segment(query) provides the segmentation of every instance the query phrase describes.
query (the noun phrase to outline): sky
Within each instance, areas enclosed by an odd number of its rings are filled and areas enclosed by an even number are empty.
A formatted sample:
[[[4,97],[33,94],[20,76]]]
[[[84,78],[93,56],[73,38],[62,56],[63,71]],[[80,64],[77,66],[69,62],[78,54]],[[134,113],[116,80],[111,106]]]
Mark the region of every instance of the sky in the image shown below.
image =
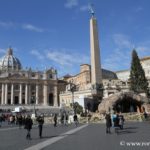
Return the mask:
[[[23,68],[28,68],[30,67],[34,70],[44,70],[52,67],[57,69],[58,75],[60,77],[67,74],[75,75],[79,73],[81,64],[90,64],[90,44],[89,21],[91,16],[89,12],[89,3],[93,4],[94,9],[98,24],[99,41],[100,47],[102,69],[103,68],[113,71],[125,70],[130,68],[131,58],[131,51],[135,48],[140,58],[147,56],[150,56],[150,21],[149,17],[150,13],[150,0],[0,0],[0,58],[6,54],[8,47],[12,46],[14,55],[21,61]]]

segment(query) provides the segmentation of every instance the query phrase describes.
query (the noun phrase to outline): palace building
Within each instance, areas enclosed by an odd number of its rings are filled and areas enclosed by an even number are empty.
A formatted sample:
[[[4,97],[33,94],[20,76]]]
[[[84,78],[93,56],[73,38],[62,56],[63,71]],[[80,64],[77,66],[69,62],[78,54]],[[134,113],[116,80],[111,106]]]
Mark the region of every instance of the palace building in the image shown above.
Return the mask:
[[[73,76],[68,75],[63,77],[62,79],[67,82],[66,90],[61,92],[59,95],[60,104],[63,104],[69,107],[71,103],[77,102],[81,105],[86,109],[90,109],[88,108],[89,104],[92,108],[89,110],[93,111],[97,110],[99,103],[99,110],[103,110],[104,109],[108,111],[110,109],[108,108],[116,107],[116,108],[121,106],[123,111],[127,112],[131,109],[129,108],[132,107],[132,110],[136,111],[136,106],[140,107],[144,102],[144,98],[139,95],[133,94],[129,89],[129,80],[130,70],[127,70],[115,72],[104,69],[101,68],[99,41],[98,34],[97,20],[95,16],[94,17],[94,12],[93,9],[91,13],[90,24],[90,40],[91,60],[91,64],[84,64],[80,65],[80,73],[77,74]],[[150,87],[150,57],[145,57],[140,60],[146,76],[148,80],[149,84],[149,89]],[[111,105],[113,104],[114,106]]]

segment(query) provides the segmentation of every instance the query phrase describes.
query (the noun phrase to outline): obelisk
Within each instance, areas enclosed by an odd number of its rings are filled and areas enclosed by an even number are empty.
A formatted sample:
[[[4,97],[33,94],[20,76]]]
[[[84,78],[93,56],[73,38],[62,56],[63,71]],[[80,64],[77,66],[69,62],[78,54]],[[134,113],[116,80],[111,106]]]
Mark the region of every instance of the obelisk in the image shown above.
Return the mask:
[[[99,43],[98,32],[97,21],[95,17],[93,9],[91,9],[91,13],[90,26],[90,41],[91,57],[91,84],[95,86],[95,85],[100,84],[102,84],[102,73],[100,59],[100,52]]]

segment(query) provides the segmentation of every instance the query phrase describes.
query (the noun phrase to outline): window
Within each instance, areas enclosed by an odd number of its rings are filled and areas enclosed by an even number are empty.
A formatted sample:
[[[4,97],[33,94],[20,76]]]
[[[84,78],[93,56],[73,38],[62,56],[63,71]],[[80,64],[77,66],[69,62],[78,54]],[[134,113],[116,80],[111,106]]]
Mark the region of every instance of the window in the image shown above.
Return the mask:
[[[37,88],[36,87],[35,85],[31,85],[31,91],[33,91]]]
[[[53,75],[51,74],[49,74],[49,78],[52,79],[53,77]]]
[[[43,75],[40,75],[41,80],[43,77]]]
[[[14,89],[17,90],[19,90],[19,85],[14,85]]]
[[[33,74],[30,76],[35,77],[35,73],[31,73]]]

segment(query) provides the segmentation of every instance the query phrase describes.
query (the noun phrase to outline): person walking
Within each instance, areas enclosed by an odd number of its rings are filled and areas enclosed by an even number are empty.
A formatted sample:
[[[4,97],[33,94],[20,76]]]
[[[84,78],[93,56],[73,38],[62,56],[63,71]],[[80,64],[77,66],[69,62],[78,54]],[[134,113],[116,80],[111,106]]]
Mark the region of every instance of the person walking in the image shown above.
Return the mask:
[[[0,128],[2,125],[3,117],[0,115]]]
[[[39,116],[37,119],[39,130],[39,137],[42,138],[42,133],[44,121],[44,116]]]
[[[124,117],[120,112],[119,117],[119,125],[121,130],[123,130],[124,122],[125,121]]]
[[[55,114],[53,119],[54,121],[54,127],[57,127],[57,114]]]
[[[68,126],[68,121],[69,117],[68,114],[66,114],[65,119],[65,125]]]
[[[77,128],[78,122],[78,118],[76,113],[74,116],[74,122]]]
[[[19,129],[21,129],[22,123],[22,115],[19,115],[18,118]]]
[[[30,132],[32,128],[33,122],[30,115],[27,115],[26,119],[25,120],[25,128],[27,131],[26,139],[30,139],[31,141],[31,133]]]
[[[61,114],[61,124],[63,127],[64,123],[64,114]]]
[[[110,129],[112,125],[112,122],[111,117],[109,113],[107,113],[105,117],[106,121],[106,133],[111,133]]]
[[[118,134],[119,124],[119,115],[118,114],[114,114],[113,117],[113,121],[115,132],[116,133]]]

